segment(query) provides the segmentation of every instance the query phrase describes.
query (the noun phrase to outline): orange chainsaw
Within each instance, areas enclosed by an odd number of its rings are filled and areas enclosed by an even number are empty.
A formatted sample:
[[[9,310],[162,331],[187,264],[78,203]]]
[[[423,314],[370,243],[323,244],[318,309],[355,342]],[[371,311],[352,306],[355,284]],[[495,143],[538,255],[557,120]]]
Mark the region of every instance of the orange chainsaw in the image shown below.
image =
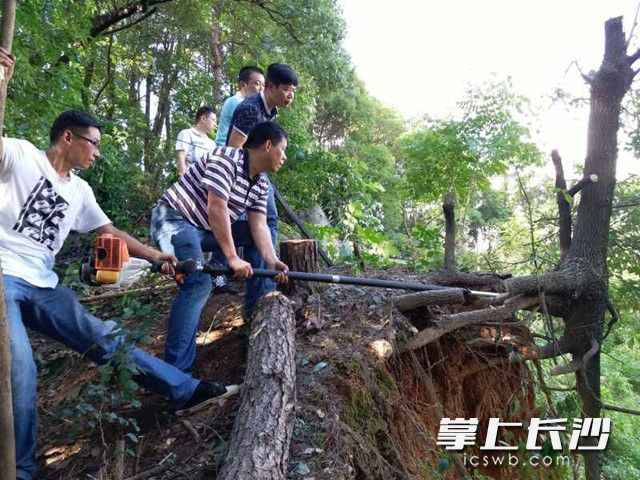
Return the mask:
[[[146,260],[129,256],[128,250],[124,240],[111,234],[101,234],[96,237],[90,259],[82,263],[80,269],[80,278],[83,283],[90,285],[94,285],[118,287],[131,285],[144,276],[150,271],[155,272],[160,272],[164,262],[150,262]]]

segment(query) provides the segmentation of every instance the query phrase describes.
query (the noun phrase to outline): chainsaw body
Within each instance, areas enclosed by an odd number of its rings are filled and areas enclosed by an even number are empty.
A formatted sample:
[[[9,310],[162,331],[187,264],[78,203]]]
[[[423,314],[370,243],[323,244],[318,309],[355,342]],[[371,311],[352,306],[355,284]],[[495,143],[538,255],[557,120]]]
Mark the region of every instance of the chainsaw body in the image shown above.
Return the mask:
[[[102,285],[117,284],[126,264],[130,259],[127,247],[124,240],[109,234],[101,234],[96,237],[92,253],[89,261],[82,264],[80,277],[83,283],[91,285]]]

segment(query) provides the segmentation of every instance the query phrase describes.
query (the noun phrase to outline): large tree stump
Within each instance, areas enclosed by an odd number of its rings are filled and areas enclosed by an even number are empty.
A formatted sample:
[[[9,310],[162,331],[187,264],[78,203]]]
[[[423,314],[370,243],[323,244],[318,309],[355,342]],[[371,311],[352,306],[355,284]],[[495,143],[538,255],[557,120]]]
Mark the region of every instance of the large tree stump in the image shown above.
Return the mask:
[[[293,271],[308,272],[314,273],[318,271],[318,250],[316,240],[306,240],[288,240],[280,242],[280,257],[283,262],[288,265],[289,269]],[[296,290],[300,289],[300,282],[297,283],[290,279],[289,282],[283,287],[283,291],[288,294],[292,293]]]
[[[282,294],[274,292],[262,298],[258,303],[251,327],[246,375],[238,412],[236,417],[223,467],[217,478],[221,480],[284,480],[286,476],[289,446],[294,422],[296,397],[295,386],[295,338],[294,317],[290,301]]]

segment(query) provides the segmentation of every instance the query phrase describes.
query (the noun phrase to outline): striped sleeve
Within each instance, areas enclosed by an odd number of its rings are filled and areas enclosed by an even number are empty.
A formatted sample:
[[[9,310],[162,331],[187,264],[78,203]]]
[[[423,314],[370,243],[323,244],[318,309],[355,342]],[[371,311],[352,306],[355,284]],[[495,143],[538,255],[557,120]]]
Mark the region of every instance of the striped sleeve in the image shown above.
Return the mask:
[[[202,175],[201,183],[204,188],[228,202],[232,187],[235,182],[236,172],[236,166],[233,160],[226,156],[215,156],[208,161],[203,177]]]
[[[255,200],[247,208],[248,211],[253,211],[267,215],[267,203],[269,192],[269,184],[263,180],[261,180],[261,186],[262,188],[260,196]]]

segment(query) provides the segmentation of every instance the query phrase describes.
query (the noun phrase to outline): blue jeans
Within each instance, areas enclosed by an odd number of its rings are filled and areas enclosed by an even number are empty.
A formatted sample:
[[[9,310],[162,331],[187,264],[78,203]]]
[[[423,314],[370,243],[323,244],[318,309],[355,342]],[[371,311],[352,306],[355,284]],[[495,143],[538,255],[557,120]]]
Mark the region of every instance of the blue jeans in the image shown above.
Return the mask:
[[[195,337],[201,313],[211,293],[212,285],[210,275],[199,272],[186,276],[181,284],[178,295],[174,301],[170,312],[165,351],[165,360],[185,372],[190,372],[195,361],[196,355]],[[180,213],[161,201],[154,207],[151,217],[151,236],[162,251],[172,253],[180,260],[193,259],[204,263],[203,252],[215,252],[220,250],[219,245],[211,231],[198,228],[185,219]],[[233,222],[232,233],[235,245],[244,247],[245,259],[254,268],[266,268],[266,263],[255,246],[247,222]],[[255,277],[248,278],[245,300],[246,312],[250,314],[258,298],[274,290],[276,285],[271,279]]]
[[[15,276],[3,275],[10,339],[12,397],[16,448],[17,477],[21,480],[31,480],[36,470],[37,403],[36,394],[37,379],[36,368],[26,327],[30,328],[64,344],[99,364],[105,363],[104,356],[114,352],[122,342],[122,336],[112,332],[117,324],[112,321],[103,321],[91,315],[80,303],[70,290],[60,285],[54,288],[39,288]],[[144,387],[167,396],[177,408],[190,399],[199,381],[139,348],[131,347],[128,352],[141,373],[135,376],[136,381]]]
[[[267,202],[267,222],[271,235],[273,247],[277,252],[278,234],[278,213],[275,200],[275,188],[267,176],[267,181],[269,184],[269,192]],[[248,229],[248,217],[247,212],[243,212],[238,218],[234,224],[238,224],[238,228]],[[219,248],[217,251],[213,252],[213,260],[220,265],[226,266],[226,258]]]

